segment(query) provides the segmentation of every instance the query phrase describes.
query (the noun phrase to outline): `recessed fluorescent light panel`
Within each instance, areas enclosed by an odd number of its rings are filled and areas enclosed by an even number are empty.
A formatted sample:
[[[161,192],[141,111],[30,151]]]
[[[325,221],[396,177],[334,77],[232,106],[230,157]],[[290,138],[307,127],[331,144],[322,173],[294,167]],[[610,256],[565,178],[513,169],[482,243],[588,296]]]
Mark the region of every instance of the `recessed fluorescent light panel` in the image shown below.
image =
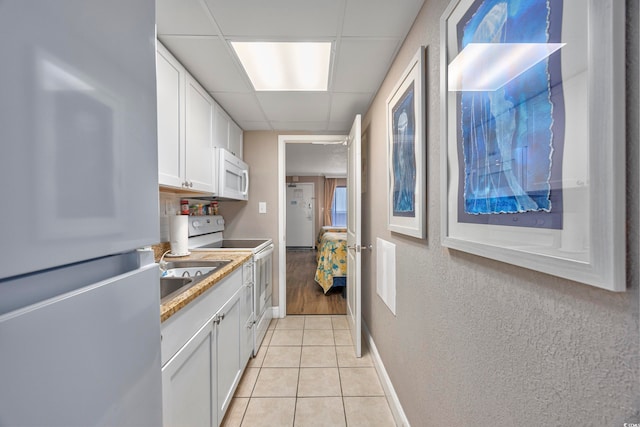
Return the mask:
[[[256,91],[326,91],[328,87],[328,82],[331,48],[331,42],[231,42],[232,45],[251,81]]]
[[[565,43],[469,43],[448,66],[448,91],[495,91],[543,60],[565,45]]]

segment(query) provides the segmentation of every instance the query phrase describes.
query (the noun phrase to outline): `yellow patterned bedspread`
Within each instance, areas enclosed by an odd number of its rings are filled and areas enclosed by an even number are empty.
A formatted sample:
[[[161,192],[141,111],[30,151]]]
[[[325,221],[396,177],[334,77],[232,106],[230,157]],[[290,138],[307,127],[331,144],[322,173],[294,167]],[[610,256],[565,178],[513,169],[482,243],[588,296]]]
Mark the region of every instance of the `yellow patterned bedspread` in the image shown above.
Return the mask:
[[[347,272],[347,262],[346,233],[329,232],[325,232],[321,240],[318,251],[318,264],[315,276],[315,280],[323,289],[325,294],[333,286],[333,277],[346,276]]]
[[[325,233],[329,232],[340,233],[345,233],[347,232],[346,228],[342,227],[328,226],[323,226],[318,234],[316,242],[316,248],[319,252],[320,247],[321,247],[322,239]],[[319,253],[318,251],[317,260],[319,260]]]

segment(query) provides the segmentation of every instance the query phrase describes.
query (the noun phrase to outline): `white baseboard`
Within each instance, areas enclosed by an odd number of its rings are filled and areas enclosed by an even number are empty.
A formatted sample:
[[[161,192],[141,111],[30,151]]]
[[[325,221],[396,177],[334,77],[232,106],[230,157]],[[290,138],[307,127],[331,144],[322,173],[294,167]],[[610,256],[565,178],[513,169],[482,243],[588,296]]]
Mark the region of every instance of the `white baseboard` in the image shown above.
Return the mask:
[[[367,342],[375,367],[379,377],[393,416],[397,426],[402,427],[411,427],[401,405],[398,397],[387,373],[379,353],[376,347],[372,337],[365,323],[362,321],[362,327],[363,337]]]
[[[286,317],[283,315],[282,317],[280,314],[280,307],[278,306],[272,306],[272,317],[273,319]]]

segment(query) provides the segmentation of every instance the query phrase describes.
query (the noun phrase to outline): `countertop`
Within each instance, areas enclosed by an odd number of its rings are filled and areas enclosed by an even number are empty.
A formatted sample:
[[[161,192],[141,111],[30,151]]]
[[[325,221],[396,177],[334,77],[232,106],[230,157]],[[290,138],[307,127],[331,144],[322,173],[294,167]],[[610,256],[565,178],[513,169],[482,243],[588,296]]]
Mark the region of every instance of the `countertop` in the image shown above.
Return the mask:
[[[161,318],[161,322],[164,322],[188,304],[206,291],[214,286],[237,269],[242,267],[243,264],[252,257],[252,251],[237,251],[193,252],[188,256],[177,258],[165,258],[165,261],[169,261],[178,260],[182,261],[195,260],[231,260],[231,262],[218,270],[200,282],[169,300],[162,304],[160,308]]]

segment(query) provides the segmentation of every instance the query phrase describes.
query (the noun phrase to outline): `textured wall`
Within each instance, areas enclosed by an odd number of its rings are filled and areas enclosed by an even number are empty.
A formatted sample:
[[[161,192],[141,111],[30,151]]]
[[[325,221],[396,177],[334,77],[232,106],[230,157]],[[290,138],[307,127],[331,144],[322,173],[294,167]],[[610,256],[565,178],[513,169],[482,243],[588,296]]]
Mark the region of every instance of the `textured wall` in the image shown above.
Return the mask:
[[[225,237],[236,238],[254,238],[259,237],[272,238],[275,245],[273,257],[273,304],[278,306],[278,274],[277,270],[279,261],[278,248],[278,134],[274,132],[245,132],[243,143],[243,160],[250,165],[249,201],[226,201],[220,203],[220,213],[225,217]],[[267,214],[258,214],[258,202],[267,202]]]
[[[439,19],[449,0],[427,0],[362,124],[367,136],[368,185],[363,197],[363,241],[374,242],[377,236],[397,244],[397,317],[393,316],[375,293],[375,253],[363,255],[363,317],[371,332],[404,409],[413,426],[621,426],[626,421],[637,421],[640,404],[638,250],[639,155],[638,150],[638,0],[627,0],[628,77],[627,82],[627,178],[628,292],[617,294],[441,247],[440,240],[440,176]],[[385,100],[419,45],[428,45],[427,72],[428,239],[418,240],[389,233],[386,228],[386,175],[379,172],[386,169]],[[238,237],[268,236],[277,243],[277,132],[246,132],[244,157],[251,166],[250,202],[226,202],[220,209],[228,220],[227,235]],[[268,201],[269,214],[257,214],[257,201]],[[275,297],[277,299],[277,274],[274,269]]]
[[[439,19],[450,0],[427,0],[363,122],[368,141],[369,185],[363,201],[364,242],[374,242],[378,236],[397,244],[397,317],[393,316],[376,294],[374,255],[364,255],[363,306],[364,317],[409,420],[413,426],[551,426],[621,426],[624,421],[637,420],[640,407],[639,351],[638,238],[638,1],[628,1],[628,95],[627,99],[628,227],[628,292],[617,294],[498,262],[443,248],[440,241],[440,142]],[[386,188],[386,175],[372,172],[386,169],[385,114],[386,98],[419,45],[427,45],[427,173],[428,239],[418,240],[387,232],[385,191],[371,191]]]

